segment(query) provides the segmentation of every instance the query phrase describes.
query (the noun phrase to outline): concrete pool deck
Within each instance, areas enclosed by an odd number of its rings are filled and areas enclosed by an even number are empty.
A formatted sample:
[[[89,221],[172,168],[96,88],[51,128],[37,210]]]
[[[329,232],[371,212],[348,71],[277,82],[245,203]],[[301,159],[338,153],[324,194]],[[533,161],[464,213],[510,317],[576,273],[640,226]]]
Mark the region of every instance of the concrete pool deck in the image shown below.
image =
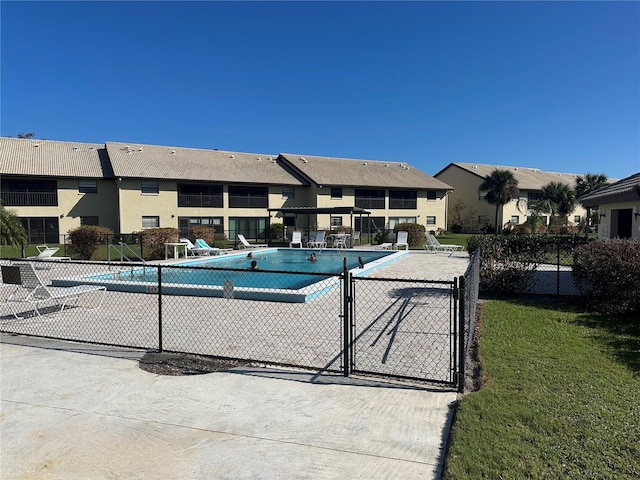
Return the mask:
[[[427,387],[285,369],[243,368],[203,375],[171,377],[152,374],[137,368],[144,351],[5,335],[0,346],[0,396],[2,411],[0,418],[0,478],[161,478],[165,479],[282,478],[416,478],[439,479],[456,393]],[[406,257],[380,270],[385,276],[422,279],[448,279],[465,271],[467,255],[451,256],[412,252]]]

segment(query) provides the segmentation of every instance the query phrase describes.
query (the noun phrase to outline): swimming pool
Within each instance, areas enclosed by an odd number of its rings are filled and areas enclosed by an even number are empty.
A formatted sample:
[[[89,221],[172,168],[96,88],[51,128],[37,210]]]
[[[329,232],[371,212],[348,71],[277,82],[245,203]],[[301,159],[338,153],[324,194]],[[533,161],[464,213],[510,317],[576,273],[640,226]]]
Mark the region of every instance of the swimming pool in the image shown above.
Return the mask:
[[[285,248],[251,251],[253,258],[247,258],[248,252],[212,257],[200,257],[176,264],[162,266],[162,293],[170,295],[205,296],[288,302],[305,302],[317,297],[339,286],[339,275],[343,270],[343,264],[346,258],[347,269],[358,275],[369,273],[386,263],[393,261],[408,252],[400,251],[289,249]],[[55,279],[52,283],[57,286],[68,286],[82,283],[104,285],[110,290],[143,293],[158,293],[158,269],[155,265],[125,269],[77,278]],[[260,271],[249,270],[252,259],[256,261]],[[309,261],[310,253],[315,253],[317,261]],[[364,268],[360,268],[360,258],[364,264]]]

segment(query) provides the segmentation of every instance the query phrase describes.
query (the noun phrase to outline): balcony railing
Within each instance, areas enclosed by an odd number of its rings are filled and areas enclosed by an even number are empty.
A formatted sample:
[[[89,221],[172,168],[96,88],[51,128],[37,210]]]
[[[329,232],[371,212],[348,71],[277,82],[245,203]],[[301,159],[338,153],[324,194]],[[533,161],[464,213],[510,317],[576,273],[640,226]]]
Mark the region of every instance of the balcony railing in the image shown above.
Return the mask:
[[[377,197],[355,197],[355,206],[360,208],[369,209],[385,209],[385,199]]]
[[[389,200],[389,209],[417,209],[417,200],[415,199],[391,198]]]
[[[223,208],[223,199],[222,195],[194,194],[178,194],[178,207],[200,207]]]
[[[235,196],[229,195],[229,208],[268,208],[268,198],[261,196]]]
[[[4,206],[58,206],[58,201],[57,192],[5,192],[7,191],[1,193],[0,197]]]

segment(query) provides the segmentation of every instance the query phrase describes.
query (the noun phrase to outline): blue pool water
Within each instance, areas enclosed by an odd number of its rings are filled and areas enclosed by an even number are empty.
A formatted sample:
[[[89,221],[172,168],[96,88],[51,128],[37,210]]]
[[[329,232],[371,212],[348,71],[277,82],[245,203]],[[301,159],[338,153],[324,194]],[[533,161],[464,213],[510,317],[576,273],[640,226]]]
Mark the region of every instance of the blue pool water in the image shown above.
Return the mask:
[[[342,273],[345,259],[347,268],[361,274],[402,256],[404,252],[359,250],[268,249],[252,252],[253,258],[247,258],[248,252],[210,257],[200,257],[162,268],[162,293],[172,295],[213,296],[232,298],[293,302],[305,302],[337,287],[339,282],[335,275]],[[62,286],[83,283],[106,285],[108,290],[148,293],[157,293],[158,269],[152,266],[111,272],[78,279],[57,279],[53,284]],[[251,270],[250,265],[252,260],[256,261],[260,270]],[[312,252],[318,259],[314,262],[308,260]],[[361,259],[365,268],[359,268]]]

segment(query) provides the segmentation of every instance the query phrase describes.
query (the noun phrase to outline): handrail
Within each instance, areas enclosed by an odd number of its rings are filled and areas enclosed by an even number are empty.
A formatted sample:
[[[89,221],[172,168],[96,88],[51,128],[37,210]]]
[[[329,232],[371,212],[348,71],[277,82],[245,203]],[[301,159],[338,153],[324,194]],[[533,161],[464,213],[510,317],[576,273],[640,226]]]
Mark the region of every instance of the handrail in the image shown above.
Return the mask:
[[[132,262],[133,260],[127,256],[124,252],[125,247],[129,251],[132,256],[136,258],[139,262],[145,263],[145,260],[128,246],[127,243],[119,242],[119,249],[117,245],[111,243],[109,244],[108,253],[108,261],[111,262],[111,248],[115,249],[120,255],[120,260],[121,262],[125,260]]]

